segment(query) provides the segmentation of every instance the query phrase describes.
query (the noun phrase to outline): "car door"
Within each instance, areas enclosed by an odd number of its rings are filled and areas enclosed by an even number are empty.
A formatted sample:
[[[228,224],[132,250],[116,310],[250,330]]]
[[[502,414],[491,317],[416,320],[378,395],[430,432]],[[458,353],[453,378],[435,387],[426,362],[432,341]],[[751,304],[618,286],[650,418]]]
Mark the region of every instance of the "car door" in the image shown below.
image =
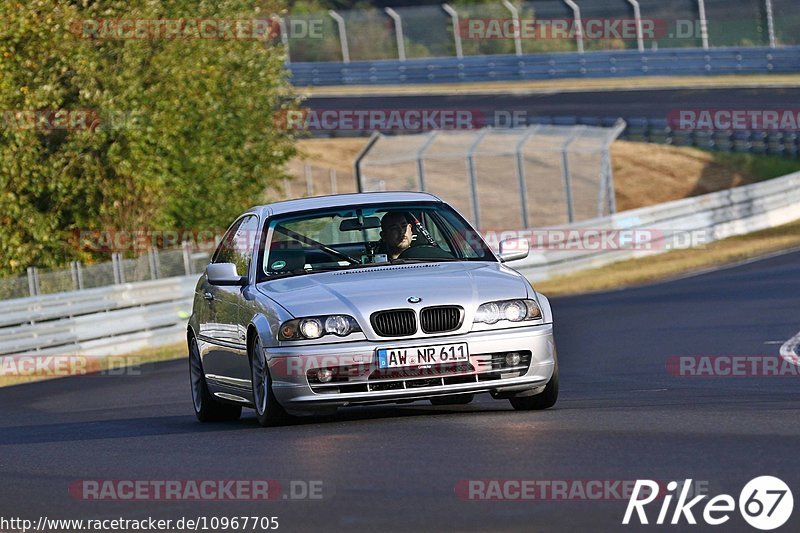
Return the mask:
[[[206,311],[200,315],[205,319],[200,325],[201,339],[206,343],[203,361],[204,370],[208,379],[225,385],[244,386],[244,384],[235,382],[235,363],[246,350],[244,333],[239,323],[239,309],[238,300],[241,296],[242,286],[217,286],[208,282],[207,276],[204,276],[201,286]],[[247,270],[239,270],[237,248],[242,242],[242,227],[252,218],[258,220],[254,215],[245,215],[233,223],[226,233],[212,258],[212,263],[237,263],[237,274],[246,276]]]
[[[243,276],[248,276],[248,282],[244,286],[234,287],[227,287],[231,290],[231,300],[236,306],[236,317],[235,332],[240,347],[236,350],[226,353],[226,369],[229,377],[236,381],[237,386],[244,386],[249,390],[251,377],[249,360],[247,351],[246,340],[247,329],[252,313],[248,313],[249,306],[245,303],[244,293],[253,281],[250,277],[251,271],[251,260],[258,241],[259,225],[259,220],[257,216],[251,215],[243,218],[242,222],[235,235],[236,244],[231,255],[230,261],[236,265],[238,273]]]

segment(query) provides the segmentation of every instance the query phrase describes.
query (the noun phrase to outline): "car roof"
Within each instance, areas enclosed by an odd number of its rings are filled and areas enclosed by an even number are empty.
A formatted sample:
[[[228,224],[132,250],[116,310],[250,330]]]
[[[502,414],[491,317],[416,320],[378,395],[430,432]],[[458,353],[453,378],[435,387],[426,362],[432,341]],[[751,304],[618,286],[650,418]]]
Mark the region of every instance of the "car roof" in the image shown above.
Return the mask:
[[[253,207],[248,211],[255,212],[265,217],[302,211],[342,207],[356,205],[368,205],[384,203],[394,203],[430,201],[436,201],[441,202],[442,200],[433,194],[422,192],[371,192],[367,193],[357,193],[330,195],[289,200]]]

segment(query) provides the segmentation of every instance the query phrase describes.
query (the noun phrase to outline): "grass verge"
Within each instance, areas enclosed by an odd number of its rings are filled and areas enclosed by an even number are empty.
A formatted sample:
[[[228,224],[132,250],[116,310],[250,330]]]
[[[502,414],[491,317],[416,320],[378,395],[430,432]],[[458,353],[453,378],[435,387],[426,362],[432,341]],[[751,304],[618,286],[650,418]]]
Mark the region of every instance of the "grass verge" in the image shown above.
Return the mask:
[[[792,158],[775,155],[762,155],[741,153],[713,152],[713,161],[717,164],[733,169],[737,169],[742,174],[752,176],[758,181],[766,180],[796,172],[800,169],[800,160]]]
[[[681,275],[721,266],[732,264],[776,252],[800,247],[800,219],[788,224],[714,242],[704,247],[672,251],[647,257],[622,261],[597,268],[557,277],[534,284],[537,290],[548,296],[559,296],[609,290],[671,279]]]

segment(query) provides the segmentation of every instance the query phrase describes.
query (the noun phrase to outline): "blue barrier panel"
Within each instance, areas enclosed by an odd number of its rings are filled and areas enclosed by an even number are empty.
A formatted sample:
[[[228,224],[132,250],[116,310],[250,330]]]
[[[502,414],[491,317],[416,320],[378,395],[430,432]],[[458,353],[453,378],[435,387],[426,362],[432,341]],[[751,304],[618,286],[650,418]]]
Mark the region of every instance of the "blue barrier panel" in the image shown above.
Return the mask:
[[[642,51],[632,50],[600,51],[583,53],[557,53],[549,54],[472,56],[461,58],[431,58],[406,60],[355,61],[348,64],[325,62],[293,63],[289,66],[293,83],[298,86],[383,85],[560,79],[567,78],[601,78],[605,77],[784,73],[800,71],[800,46],[774,48],[713,48],[709,50],[686,48]]]

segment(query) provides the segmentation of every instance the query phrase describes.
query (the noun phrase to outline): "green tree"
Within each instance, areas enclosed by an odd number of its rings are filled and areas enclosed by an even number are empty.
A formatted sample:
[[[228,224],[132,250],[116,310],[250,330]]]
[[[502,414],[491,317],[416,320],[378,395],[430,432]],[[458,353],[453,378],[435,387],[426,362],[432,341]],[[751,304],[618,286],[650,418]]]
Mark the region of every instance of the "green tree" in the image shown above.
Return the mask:
[[[79,250],[65,237],[77,229],[116,228],[121,229],[224,228],[244,208],[264,201],[264,191],[282,180],[284,163],[295,153],[292,135],[276,126],[276,117],[298,105],[284,70],[283,50],[271,40],[234,38],[201,39],[189,32],[177,38],[118,39],[87,38],[86,21],[125,19],[129,20],[198,19],[244,20],[263,19],[283,9],[282,5],[263,1],[258,9],[245,0],[194,1],[118,0],[97,1],[29,0],[23,2],[0,0],[0,275],[21,272],[27,265],[55,266],[74,259],[91,260],[93,255]],[[95,128],[32,127],[24,121],[25,112],[39,111],[45,118],[48,110],[86,110],[100,119]]]

